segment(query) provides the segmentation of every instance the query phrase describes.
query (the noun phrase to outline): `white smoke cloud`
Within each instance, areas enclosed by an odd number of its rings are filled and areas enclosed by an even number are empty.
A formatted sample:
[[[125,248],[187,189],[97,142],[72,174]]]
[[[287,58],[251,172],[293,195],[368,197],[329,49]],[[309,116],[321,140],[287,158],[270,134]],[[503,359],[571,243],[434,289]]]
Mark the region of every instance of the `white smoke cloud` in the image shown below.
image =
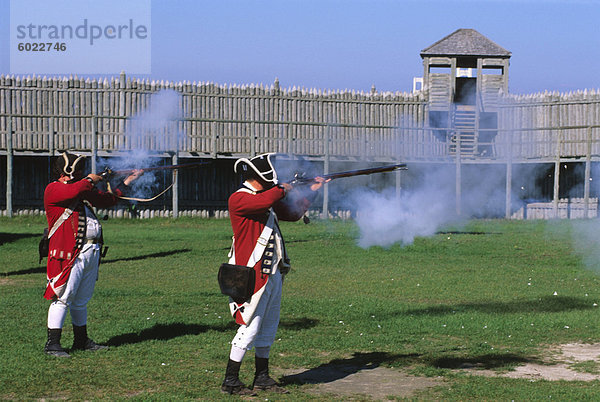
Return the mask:
[[[178,122],[174,120],[180,116],[180,103],[181,95],[173,90],[163,90],[152,95],[149,101],[148,107],[138,114],[126,120],[125,129],[124,144],[120,150],[120,156],[102,159],[98,162],[100,170],[109,167],[114,171],[121,170],[145,168],[172,163],[156,156],[160,151],[173,151],[185,136],[178,128]],[[152,171],[146,173],[133,183],[130,196],[141,198],[147,198],[156,192],[165,171]]]
[[[575,220],[571,221],[571,239],[573,252],[580,257],[587,268],[596,273],[600,273],[600,236],[597,235],[600,233],[600,220],[596,219],[588,219],[584,220]],[[600,185],[597,180],[590,180],[589,185],[591,194],[588,215],[590,217],[597,217],[598,201],[597,196],[600,192]],[[570,192],[571,197],[583,197],[584,175],[584,164],[576,167],[578,169],[577,176],[582,178],[575,190]],[[596,164],[592,164],[591,169],[591,178],[600,177],[600,165]]]
[[[600,273],[600,238],[597,233],[600,233],[600,221],[596,220],[579,220],[572,222],[572,228],[571,232],[572,246],[575,254],[581,257],[584,263],[588,269],[597,273]]]
[[[127,120],[126,134],[127,140],[133,153],[139,153],[147,152],[151,150],[174,150],[178,143],[182,137],[182,133],[178,130],[178,123],[174,120],[181,115],[180,106],[181,95],[177,92],[173,90],[161,90],[151,96],[148,107],[138,114]]]
[[[454,197],[447,185],[448,181],[433,172],[425,174],[419,186],[402,192],[398,198],[395,188],[390,187],[380,192],[358,188],[353,190],[350,198],[356,209],[356,222],[360,231],[359,246],[365,248],[373,246],[388,247],[397,243],[404,245],[412,244],[416,236],[432,236],[443,225],[456,220],[456,211]]]
[[[397,196],[395,187],[389,187],[379,192],[362,188],[353,189],[349,198],[351,206],[356,212],[356,220],[360,234],[358,245],[365,248],[373,246],[389,247],[394,244],[408,245],[413,243],[415,238],[431,236],[449,225],[460,225],[475,217],[504,217],[506,201],[506,177],[504,173],[505,166],[463,165],[461,172],[461,193],[460,216],[457,212],[456,198],[456,174],[455,165],[448,164],[432,166],[409,165],[409,171],[400,174],[405,175],[411,174],[412,178]],[[518,176],[518,168],[512,172]],[[515,200],[513,204],[519,205]],[[518,193],[512,196],[517,197]]]
[[[430,236],[436,233],[440,226],[451,221],[455,216],[449,205],[438,201],[432,202],[427,190],[420,191],[397,197],[394,189],[388,189],[382,193],[366,192],[357,192],[357,196],[362,199],[361,208],[357,211],[356,222],[360,230],[359,246],[365,248],[372,246],[388,247],[396,243],[404,245],[412,244],[416,236]]]

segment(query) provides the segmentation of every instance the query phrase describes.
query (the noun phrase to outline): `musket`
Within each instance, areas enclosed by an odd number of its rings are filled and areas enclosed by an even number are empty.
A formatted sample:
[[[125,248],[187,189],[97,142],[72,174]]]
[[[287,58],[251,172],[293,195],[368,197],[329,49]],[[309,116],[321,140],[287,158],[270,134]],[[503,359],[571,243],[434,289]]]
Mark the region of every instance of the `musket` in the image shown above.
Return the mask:
[[[381,173],[394,171],[399,170],[407,170],[407,165],[403,163],[399,164],[386,165],[379,167],[362,169],[346,171],[335,173],[323,175],[319,176],[325,179],[335,179],[363,175],[368,175],[376,173]],[[316,177],[308,178],[303,177],[303,174],[296,173],[293,180],[289,184],[303,184],[315,181]]]
[[[135,170],[142,170],[145,172],[151,171],[166,170],[171,170],[187,168],[206,165],[210,164],[212,162],[197,162],[199,163],[182,164],[174,165],[158,166],[143,168],[134,169],[116,170],[106,167],[100,175],[104,178],[115,176],[132,174]]]

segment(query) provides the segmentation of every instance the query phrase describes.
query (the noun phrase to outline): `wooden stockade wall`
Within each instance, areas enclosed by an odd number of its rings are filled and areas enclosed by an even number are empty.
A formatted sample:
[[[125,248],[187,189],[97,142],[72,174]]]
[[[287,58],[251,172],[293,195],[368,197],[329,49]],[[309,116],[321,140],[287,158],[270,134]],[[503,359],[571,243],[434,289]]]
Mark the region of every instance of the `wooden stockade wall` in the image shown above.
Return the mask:
[[[513,95],[504,97],[499,107],[499,131],[495,140],[496,154],[500,158],[526,161],[533,160],[552,160],[558,158],[584,158],[588,156],[597,161],[600,156],[600,90],[584,90],[565,94],[553,92],[517,96]]]
[[[152,82],[127,79],[123,76],[111,80],[22,78],[0,77],[0,149],[7,149],[7,117],[12,115],[13,151],[39,152],[66,149],[90,151],[96,146],[99,151],[124,151],[143,146],[150,151],[205,155],[210,157],[260,154],[264,152],[278,152],[323,157],[326,153],[324,143],[330,141],[329,153],[333,157],[350,157],[377,160],[396,160],[397,127],[401,124],[411,127],[423,127],[425,106],[423,94],[334,92],[312,90],[280,89],[277,83],[269,87],[257,86],[221,86],[210,84]],[[136,137],[135,141],[126,134],[149,129],[143,123],[130,117],[142,114],[150,105],[152,95],[164,89],[176,91],[180,95],[178,110],[169,126],[158,132],[149,131],[143,138]]]
[[[237,157],[269,152],[279,152],[299,155],[322,162],[326,172],[330,161],[441,163],[456,164],[458,173],[461,164],[478,163],[507,164],[507,181],[510,177],[508,166],[513,163],[580,161],[589,164],[600,160],[600,91],[588,90],[571,93],[543,93],[519,96],[511,95],[503,97],[497,107],[499,128],[493,130],[493,141],[477,144],[493,150],[485,155],[453,153],[451,139],[442,140],[428,125],[428,93],[332,91],[280,88],[277,81],[272,85],[221,86],[210,83],[170,82],[131,79],[122,74],[111,79],[55,78],[0,76],[0,156],[6,161],[1,169],[3,184],[8,182],[8,166],[13,157],[56,155],[56,151],[66,149],[102,157],[141,148],[174,162],[184,158],[196,158],[231,161]],[[224,203],[216,199],[230,190],[223,188],[207,200],[190,193],[172,201],[187,206]],[[156,99],[166,93],[176,94],[174,112],[169,114],[152,106],[161,104]],[[210,170],[208,179],[214,183],[216,173]],[[440,128],[447,133],[452,133],[452,128]],[[157,125],[152,116],[162,119]],[[224,182],[216,185],[228,187]]]
[[[10,115],[12,133],[12,151],[19,153],[51,153],[61,148],[87,152],[115,152],[141,148],[158,152],[177,152],[181,155],[206,156],[212,158],[278,152],[344,160],[350,158],[383,162],[431,160],[447,160],[450,156],[448,143],[438,139],[427,125],[427,93],[404,93],[280,89],[277,82],[270,86],[221,86],[207,83],[171,82],[153,82],[127,78],[122,75],[111,79],[0,77],[0,152],[6,152],[9,146],[7,139],[8,121]],[[546,159],[556,157],[559,142],[561,158],[586,156],[588,143],[592,142],[592,154],[600,154],[600,91],[587,90],[569,94],[549,93],[504,97],[498,108],[498,131],[494,141],[489,144],[495,148],[494,154],[487,157],[521,159]],[[177,109],[159,129],[152,127],[153,121],[136,119],[150,108],[152,96],[162,90],[172,90],[178,94]]]

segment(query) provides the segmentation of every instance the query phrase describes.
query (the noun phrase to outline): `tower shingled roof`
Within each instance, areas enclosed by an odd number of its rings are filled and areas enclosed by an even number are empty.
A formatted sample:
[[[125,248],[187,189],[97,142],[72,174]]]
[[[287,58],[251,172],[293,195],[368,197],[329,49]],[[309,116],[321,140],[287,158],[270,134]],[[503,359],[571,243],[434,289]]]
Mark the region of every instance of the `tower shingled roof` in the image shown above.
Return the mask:
[[[510,58],[511,53],[502,47],[492,41],[474,29],[459,29],[421,51],[421,57],[440,56],[482,56],[493,57]]]

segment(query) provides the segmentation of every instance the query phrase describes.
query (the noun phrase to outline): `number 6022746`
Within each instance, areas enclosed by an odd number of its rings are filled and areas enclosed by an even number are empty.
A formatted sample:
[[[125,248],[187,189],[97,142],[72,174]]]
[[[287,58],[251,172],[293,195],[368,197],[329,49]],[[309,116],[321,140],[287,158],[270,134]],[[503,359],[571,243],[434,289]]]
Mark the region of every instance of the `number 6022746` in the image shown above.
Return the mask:
[[[41,52],[48,51],[46,52],[55,51],[59,51],[61,52],[66,51],[67,47],[66,48],[66,43],[56,42],[55,43],[51,42],[32,42],[34,43],[27,42],[22,43],[18,43],[18,51],[37,52]]]

